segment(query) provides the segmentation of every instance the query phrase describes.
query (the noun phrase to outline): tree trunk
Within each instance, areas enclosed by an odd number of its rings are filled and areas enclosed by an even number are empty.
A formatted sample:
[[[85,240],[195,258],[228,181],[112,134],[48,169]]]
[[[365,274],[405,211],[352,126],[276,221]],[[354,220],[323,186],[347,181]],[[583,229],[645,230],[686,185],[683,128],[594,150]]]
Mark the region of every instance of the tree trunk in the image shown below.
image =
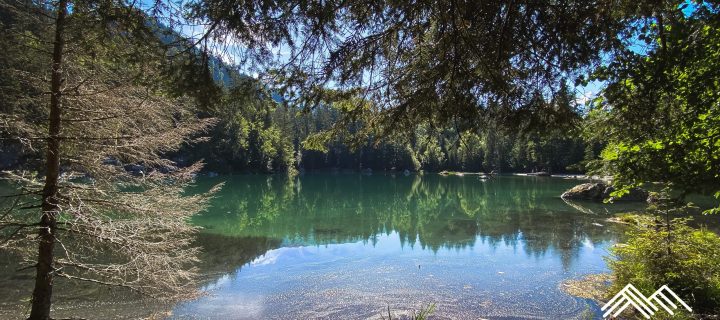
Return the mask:
[[[60,0],[58,4],[52,62],[50,109],[47,144],[45,182],[42,199],[42,217],[40,222],[38,259],[36,269],[36,276],[33,294],[31,311],[29,319],[36,320],[50,319],[50,313],[53,284],[53,268],[55,236],[59,207],[57,202],[58,184],[58,179],[60,168],[59,162],[60,140],[59,142],[61,110],[62,60],[63,56],[65,19],[67,14],[67,0]]]

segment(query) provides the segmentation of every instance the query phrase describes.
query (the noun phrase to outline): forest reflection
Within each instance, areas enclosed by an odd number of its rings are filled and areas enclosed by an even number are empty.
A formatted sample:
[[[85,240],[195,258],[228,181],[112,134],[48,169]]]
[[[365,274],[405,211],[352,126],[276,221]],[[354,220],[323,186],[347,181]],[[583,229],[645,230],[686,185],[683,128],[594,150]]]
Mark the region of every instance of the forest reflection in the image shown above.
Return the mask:
[[[292,178],[276,175],[250,175],[201,178],[196,189],[203,190],[219,182],[226,183],[207,211],[195,216],[193,223],[203,227],[194,243],[202,249],[198,264],[206,288],[218,287],[227,277],[241,277],[236,289],[244,294],[250,288],[262,288],[270,295],[287,290],[281,283],[303,286],[301,280],[314,272],[319,274],[368,270],[371,275],[379,268],[401,269],[415,260],[432,263],[427,254],[441,257],[448,275],[436,270],[434,274],[443,284],[474,281],[488,290],[506,290],[487,264],[504,264],[505,271],[537,274],[544,266],[553,271],[551,261],[556,261],[561,272],[603,268],[602,260],[593,258],[599,253],[588,252],[585,247],[603,248],[619,239],[621,226],[605,223],[609,212],[628,210],[627,205],[617,204],[612,206],[584,203],[567,204],[558,197],[564,190],[576,184],[575,180],[520,177],[500,177],[491,181],[482,181],[472,176],[409,175],[310,174]],[[109,317],[119,312],[130,317],[144,317],[153,312],[163,312],[174,307],[147,300],[130,292],[59,279],[56,316]],[[0,318],[19,318],[25,311],[32,277],[28,269],[17,273],[12,264],[0,264],[0,283]],[[348,279],[338,286],[349,288],[357,285],[374,288],[383,287],[377,281],[403,284],[419,281],[433,290],[440,289],[400,271],[378,278]],[[285,256],[277,270],[251,267],[264,256]],[[541,277],[549,277],[534,282],[555,287],[561,274],[546,271]],[[259,273],[275,280],[258,287],[253,279]],[[302,256],[303,247],[330,254]],[[235,286],[229,285],[219,297],[233,297]],[[191,304],[188,309],[176,310],[179,314],[201,312]],[[0,256],[1,260],[12,261],[14,256]],[[403,301],[414,293],[396,297]],[[508,247],[512,253],[517,259],[508,256]],[[472,251],[484,253],[480,258]],[[338,255],[345,255],[338,264]],[[454,292],[447,299],[462,293]],[[211,302],[199,300],[198,305]],[[346,247],[339,244],[359,244]],[[466,271],[462,277],[456,273]]]
[[[541,257],[551,250],[560,258],[565,269],[570,265],[582,246],[616,240],[618,226],[603,223],[606,216],[580,211],[562,201],[558,194],[577,182],[558,179],[518,177],[502,177],[489,181],[481,181],[476,177],[445,177],[437,175],[413,175],[409,176],[336,174],[313,174],[294,178],[279,176],[238,176],[221,178],[227,184],[216,198],[210,210],[196,217],[193,222],[205,228],[199,242],[207,253],[203,263],[214,268],[226,264],[240,266],[270,249],[285,246],[319,246],[342,243],[361,242],[375,246],[379,235],[397,232],[402,247],[426,250],[454,249],[458,250],[479,245],[495,248],[499,245],[521,247],[527,255]],[[199,189],[217,183],[217,178],[200,181]],[[594,212],[607,212],[628,208],[613,206]],[[234,256],[234,263],[214,261],[227,256]]]

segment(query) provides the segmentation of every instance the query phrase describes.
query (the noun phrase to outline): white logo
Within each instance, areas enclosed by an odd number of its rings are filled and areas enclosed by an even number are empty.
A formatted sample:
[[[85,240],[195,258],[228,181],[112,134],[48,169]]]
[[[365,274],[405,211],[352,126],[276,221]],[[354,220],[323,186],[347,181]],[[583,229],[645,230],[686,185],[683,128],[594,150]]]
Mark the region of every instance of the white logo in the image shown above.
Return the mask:
[[[624,311],[627,307],[631,305],[647,319],[656,312],[659,311],[658,305],[665,309],[670,315],[674,315],[673,310],[679,307],[664,294],[669,294],[675,301],[679,303],[689,311],[692,312],[692,309],[682,300],[666,285],[664,285],[649,297],[644,296],[640,291],[631,284],[628,284],[600,309],[604,311],[603,318],[607,317],[611,314],[616,317]],[[618,311],[612,312],[617,309]]]

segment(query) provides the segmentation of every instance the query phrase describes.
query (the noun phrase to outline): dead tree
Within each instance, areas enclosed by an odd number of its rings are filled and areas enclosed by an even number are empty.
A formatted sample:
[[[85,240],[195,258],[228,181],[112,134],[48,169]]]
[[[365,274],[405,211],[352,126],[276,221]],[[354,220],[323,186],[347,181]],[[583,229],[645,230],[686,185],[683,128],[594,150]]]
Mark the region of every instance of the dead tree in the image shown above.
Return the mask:
[[[2,74],[10,74],[19,85],[15,93],[0,92],[4,97],[14,94],[13,101],[30,101],[24,106],[3,108],[0,117],[0,131],[4,145],[17,144],[32,160],[17,169],[3,172],[3,178],[11,182],[19,192],[5,197],[6,204],[0,219],[0,249],[11,250],[20,256],[25,268],[36,268],[30,319],[49,319],[55,276],[120,287],[158,298],[185,298],[196,294],[195,271],[197,249],[191,245],[196,228],[189,223],[190,216],[202,209],[211,193],[186,195],[185,190],[201,167],[200,163],[180,167],[166,156],[187,143],[193,143],[214,123],[214,119],[199,119],[191,98],[171,94],[164,82],[169,47],[158,39],[158,30],[148,12],[119,1],[92,2],[60,0],[41,4],[19,1],[3,1],[3,9],[18,16],[7,30],[16,54],[8,58]],[[51,32],[30,32],[33,23],[45,24]]]

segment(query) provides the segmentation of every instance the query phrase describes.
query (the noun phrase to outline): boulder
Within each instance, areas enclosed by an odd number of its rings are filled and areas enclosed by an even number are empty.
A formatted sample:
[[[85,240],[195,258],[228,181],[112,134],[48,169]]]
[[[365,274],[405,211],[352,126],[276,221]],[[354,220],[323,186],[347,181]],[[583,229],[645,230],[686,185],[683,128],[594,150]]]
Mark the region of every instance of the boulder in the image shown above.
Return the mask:
[[[569,200],[594,200],[599,201],[604,199],[605,190],[609,187],[603,183],[585,183],[576,186],[563,193],[561,196],[562,199]]]
[[[610,194],[615,190],[615,188],[606,184],[601,182],[595,183],[584,183],[576,186],[565,192],[561,196],[561,198],[567,200],[586,200],[601,201],[607,198],[610,198]],[[648,197],[648,192],[642,189],[636,188],[632,188],[629,193],[620,198],[611,198],[615,201],[646,201]]]

